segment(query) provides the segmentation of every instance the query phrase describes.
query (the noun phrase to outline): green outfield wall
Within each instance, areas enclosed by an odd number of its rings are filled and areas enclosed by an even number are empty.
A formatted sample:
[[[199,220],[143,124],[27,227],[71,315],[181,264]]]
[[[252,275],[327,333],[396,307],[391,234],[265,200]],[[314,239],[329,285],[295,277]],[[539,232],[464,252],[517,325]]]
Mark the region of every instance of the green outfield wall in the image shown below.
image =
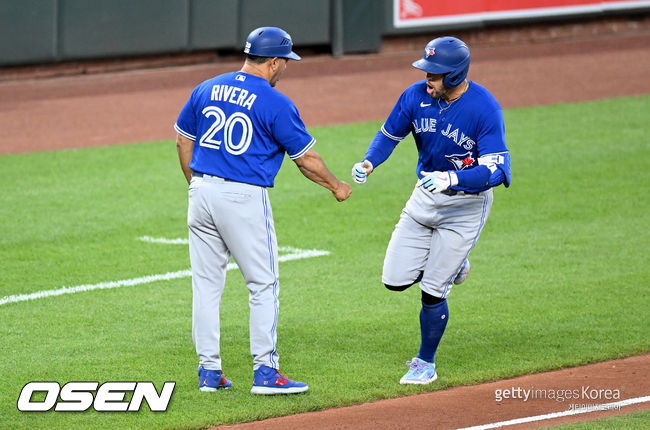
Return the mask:
[[[463,28],[473,28],[511,21],[519,22],[544,17],[519,15],[509,18],[478,14],[473,19],[429,23],[422,19],[413,19],[414,25],[409,24],[409,16],[398,22],[395,17],[404,13],[418,13],[412,6],[417,3],[425,4],[434,0],[219,0],[0,0],[0,66],[5,66],[81,60],[184,53],[211,50],[240,50],[249,31],[257,27],[270,25],[282,27],[291,34],[297,47],[316,46],[335,55],[355,53],[376,52],[380,49],[382,37]],[[650,10],[650,1],[627,2],[626,13]],[[596,6],[582,12],[579,16],[591,16],[617,12]],[[398,8],[409,5],[410,9],[402,13]],[[562,19],[564,15],[555,13],[552,19]]]

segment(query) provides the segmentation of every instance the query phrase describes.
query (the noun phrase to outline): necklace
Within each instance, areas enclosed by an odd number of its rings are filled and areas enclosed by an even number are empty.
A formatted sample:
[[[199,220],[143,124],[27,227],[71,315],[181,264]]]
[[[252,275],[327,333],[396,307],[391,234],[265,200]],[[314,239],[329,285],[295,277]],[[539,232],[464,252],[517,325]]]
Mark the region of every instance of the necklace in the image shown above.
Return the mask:
[[[441,98],[443,97],[438,98],[437,101],[439,109],[439,115],[443,113],[442,112],[446,110],[456,101],[466,92],[469,87],[469,82],[467,82],[467,84],[466,88],[462,91],[460,95],[459,95],[455,98],[448,101],[447,100],[447,105],[444,107],[441,106]]]
[[[440,98],[437,99],[439,110],[439,115],[443,113],[442,112],[448,109],[452,104],[452,103],[456,101],[459,97],[447,102],[448,104],[444,107],[442,107],[440,102]]]

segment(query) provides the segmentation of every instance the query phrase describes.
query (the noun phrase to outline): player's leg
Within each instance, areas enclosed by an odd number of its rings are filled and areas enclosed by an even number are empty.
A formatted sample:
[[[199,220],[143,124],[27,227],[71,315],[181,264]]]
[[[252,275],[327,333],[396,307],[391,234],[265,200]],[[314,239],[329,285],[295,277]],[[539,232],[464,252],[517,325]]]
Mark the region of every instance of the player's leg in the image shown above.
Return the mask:
[[[422,306],[419,317],[421,337],[421,345],[417,356],[407,363],[409,370],[400,380],[400,384],[427,384],[437,380],[437,374],[435,369],[434,358],[435,352],[445,330],[448,319],[448,310],[446,300],[432,296],[422,290]]]
[[[267,192],[264,188],[238,184],[243,188],[236,217],[232,218],[228,230],[224,232],[229,248],[243,275],[250,293],[249,297],[250,315],[250,346],[254,364],[254,383],[251,393],[256,394],[287,394],[303,392],[308,389],[307,384],[290,380],[278,372],[279,367],[277,347],[277,328],[279,304],[278,257],[278,248],[272,212]]]
[[[406,208],[402,213],[400,219],[393,233],[387,249],[384,265],[382,279],[388,289],[401,291],[416,283],[421,281],[428,257],[432,234],[435,234],[435,229],[415,221],[410,215]],[[436,377],[435,368],[433,362],[429,363],[417,357],[407,363],[409,370],[400,380],[400,384],[425,384],[433,381]],[[423,320],[422,312],[420,316],[421,327],[428,327],[428,322]]]
[[[465,267],[465,263],[470,252],[478,240],[481,232],[487,221],[493,200],[493,191],[489,190],[476,196],[441,196],[445,201],[440,210],[438,227],[431,236],[430,251],[421,284],[422,289],[433,296],[445,299],[450,292],[455,280]]]
[[[188,210],[189,249],[192,272],[193,305],[192,312],[192,335],[199,361],[200,388],[204,390],[212,390],[218,388],[227,388],[231,384],[221,375],[220,336],[220,323],[219,316],[220,302],[225,282],[226,268],[230,255],[211,218],[209,206],[206,202],[211,196],[211,185],[198,178],[194,178],[190,186]]]
[[[415,366],[411,366],[409,373],[414,373],[410,379],[405,374],[406,383],[430,383],[438,377],[435,371],[435,354],[446,327],[449,317],[449,312],[446,298],[453,282],[462,268],[467,256],[476,242],[487,219],[492,201],[492,193],[488,192],[476,198],[459,197],[452,203],[447,202],[445,209],[441,211],[442,221],[439,228],[434,231],[431,238],[430,253],[420,286],[422,290],[422,308],[420,313],[421,343]],[[428,368],[428,376],[424,370]]]
[[[429,247],[432,229],[417,222],[409,215],[407,210],[403,210],[399,220],[393,232],[387,248],[383,266],[382,281],[387,288],[394,291],[402,291],[421,280],[429,252]]]
[[[271,211],[265,188],[225,181],[223,191],[219,197],[222,201],[222,211],[215,215],[215,220],[229,249],[243,276],[249,291],[250,321],[250,345],[255,369],[263,364],[274,368],[278,365],[276,328],[277,324],[279,283],[278,279],[277,244]]]

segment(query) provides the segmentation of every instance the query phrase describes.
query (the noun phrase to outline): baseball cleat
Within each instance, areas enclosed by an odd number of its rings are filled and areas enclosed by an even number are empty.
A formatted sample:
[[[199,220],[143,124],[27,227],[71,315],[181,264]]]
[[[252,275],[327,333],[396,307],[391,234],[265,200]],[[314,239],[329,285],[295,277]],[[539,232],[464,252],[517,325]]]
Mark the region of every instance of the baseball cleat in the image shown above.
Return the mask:
[[[437,374],[435,368],[435,364],[424,361],[416,357],[411,361],[407,361],[406,365],[410,367],[409,371],[400,379],[400,384],[406,385],[407,384],[413,384],[422,385],[431,383],[437,379]]]
[[[202,366],[200,366],[198,371],[199,379],[199,391],[210,392],[216,391],[219,389],[227,389],[232,386],[232,382],[224,376],[221,370],[214,370],[206,369]]]
[[[455,285],[462,284],[466,279],[470,271],[470,267],[471,267],[469,262],[468,259],[465,259],[464,263],[460,271],[456,277],[453,282]]]
[[[251,394],[265,395],[288,394],[294,394],[304,392],[308,390],[307,384],[302,382],[293,381],[278,372],[277,370],[267,366],[260,366],[254,373],[254,379]]]

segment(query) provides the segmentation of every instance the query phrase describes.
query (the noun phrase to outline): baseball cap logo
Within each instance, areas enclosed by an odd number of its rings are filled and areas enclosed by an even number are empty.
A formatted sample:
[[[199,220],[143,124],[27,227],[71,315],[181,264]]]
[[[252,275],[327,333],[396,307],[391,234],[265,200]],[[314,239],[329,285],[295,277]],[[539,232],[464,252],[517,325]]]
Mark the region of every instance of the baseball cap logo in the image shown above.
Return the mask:
[[[250,42],[246,42],[245,46],[244,53],[248,53],[250,52],[251,44]]]
[[[431,47],[433,48],[425,48],[425,55],[428,59],[428,57],[435,54],[435,47]]]

